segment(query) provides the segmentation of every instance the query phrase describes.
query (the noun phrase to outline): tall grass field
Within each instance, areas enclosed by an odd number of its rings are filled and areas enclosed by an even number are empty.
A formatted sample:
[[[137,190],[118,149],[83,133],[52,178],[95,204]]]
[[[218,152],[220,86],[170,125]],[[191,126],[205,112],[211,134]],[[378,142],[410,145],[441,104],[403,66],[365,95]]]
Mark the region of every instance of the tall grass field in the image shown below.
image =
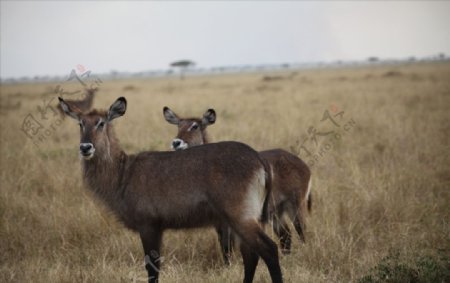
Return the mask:
[[[285,282],[450,282],[450,62],[435,62],[326,69],[292,70],[259,73],[189,76],[182,80],[177,77],[117,80],[96,82],[99,88],[94,104],[94,108],[107,109],[118,96],[125,96],[128,101],[127,113],[113,123],[123,149],[129,154],[147,150],[169,150],[178,129],[165,121],[161,111],[167,105],[181,116],[200,116],[210,107],[217,111],[217,122],[208,128],[212,141],[233,140],[247,143],[257,150],[284,148],[304,159],[311,166],[313,207],[307,218],[306,243],[302,245],[294,233],[292,254],[279,257]],[[139,236],[125,228],[82,184],[79,153],[79,128],[76,122],[53,111],[57,103],[55,89],[67,99],[83,98],[81,83],[60,81],[52,83],[2,84],[0,99],[0,169],[1,175],[0,198],[0,282],[145,282],[147,275]],[[241,282],[243,278],[242,260],[237,248],[230,267],[224,267],[215,231],[211,229],[167,231],[163,238],[161,282]],[[260,260],[254,282],[271,282],[264,263]],[[274,233],[267,227],[266,232],[276,241]]]

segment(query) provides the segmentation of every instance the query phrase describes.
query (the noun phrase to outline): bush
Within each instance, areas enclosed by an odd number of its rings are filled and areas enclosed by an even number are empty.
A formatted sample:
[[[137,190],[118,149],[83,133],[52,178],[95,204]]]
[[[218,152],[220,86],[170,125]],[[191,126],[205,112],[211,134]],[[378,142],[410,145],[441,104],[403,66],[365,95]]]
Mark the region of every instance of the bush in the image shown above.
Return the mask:
[[[450,259],[448,255],[434,256],[419,256],[410,264],[400,260],[399,252],[389,254],[389,255],[381,260],[379,264],[370,270],[368,275],[363,276],[358,282],[359,283],[429,283],[450,282]]]

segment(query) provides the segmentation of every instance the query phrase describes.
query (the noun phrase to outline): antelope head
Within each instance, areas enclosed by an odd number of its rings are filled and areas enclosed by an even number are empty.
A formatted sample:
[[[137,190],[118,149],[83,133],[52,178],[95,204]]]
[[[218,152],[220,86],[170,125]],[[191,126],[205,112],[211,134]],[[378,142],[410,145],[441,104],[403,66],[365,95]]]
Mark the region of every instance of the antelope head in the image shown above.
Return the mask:
[[[214,109],[209,109],[204,113],[202,118],[181,118],[174,112],[168,107],[164,107],[163,112],[166,121],[170,123],[178,126],[178,132],[176,137],[172,141],[171,146],[173,150],[180,150],[185,149],[189,147],[197,145],[201,145],[207,143],[206,128],[210,125],[215,123],[216,118],[216,114]]]
[[[99,157],[103,159],[111,159],[111,144],[116,142],[112,129],[111,121],[125,114],[127,103],[125,98],[123,97],[118,98],[111,106],[108,111],[103,111],[93,110],[84,114],[77,108],[68,104],[59,96],[59,102],[61,107],[65,114],[74,119],[79,123],[80,129],[80,143],[79,150],[80,156],[86,160],[90,160],[95,157]]]

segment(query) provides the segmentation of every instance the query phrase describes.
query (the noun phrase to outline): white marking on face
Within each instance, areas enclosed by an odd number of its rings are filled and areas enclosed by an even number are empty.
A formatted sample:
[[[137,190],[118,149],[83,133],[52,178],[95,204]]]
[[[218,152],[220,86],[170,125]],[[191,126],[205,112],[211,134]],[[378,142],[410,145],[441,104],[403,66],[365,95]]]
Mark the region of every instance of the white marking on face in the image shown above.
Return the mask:
[[[79,152],[81,157],[85,159],[85,160],[89,160],[93,157],[95,152],[95,147],[91,144],[93,143],[82,143],[81,142],[80,147],[85,146],[90,146],[90,148],[88,152],[83,152],[80,150]]]
[[[95,126],[97,128],[99,128],[99,126],[104,126],[105,122],[103,119],[99,119]]]
[[[176,138],[172,141],[171,146],[172,150],[183,150],[187,148],[188,148],[188,144],[181,139]]]
[[[94,154],[93,153],[87,156],[85,156],[81,154],[81,157],[86,160],[89,160],[93,158]]]
[[[192,130],[194,130],[198,128],[198,123],[197,122],[193,122],[191,126],[189,127],[187,131],[190,132]]]
[[[79,124],[81,129],[84,130],[84,126],[85,128],[83,120],[79,120]]]

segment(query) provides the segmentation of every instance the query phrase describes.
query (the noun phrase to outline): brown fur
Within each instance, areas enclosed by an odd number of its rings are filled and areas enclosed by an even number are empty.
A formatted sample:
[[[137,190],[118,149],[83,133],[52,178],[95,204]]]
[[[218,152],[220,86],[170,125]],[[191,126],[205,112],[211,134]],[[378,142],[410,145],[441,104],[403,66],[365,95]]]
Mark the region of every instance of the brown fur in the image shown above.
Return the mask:
[[[272,200],[269,207],[269,212],[273,217],[273,228],[280,240],[281,246],[283,253],[289,253],[291,244],[291,232],[283,216],[286,213],[292,221],[297,232],[302,242],[305,242],[304,229],[305,231],[305,216],[307,212],[311,210],[311,194],[307,194],[311,173],[306,163],[296,156],[282,149],[273,149],[259,152],[262,159],[268,162],[273,171],[272,192]],[[194,123],[200,123],[204,118],[179,118],[170,108],[165,107],[163,111],[165,117],[168,122],[178,125],[178,132],[176,138],[182,140],[190,147],[208,143],[206,129],[208,125],[215,122],[216,116],[214,109],[209,109],[203,116],[207,117],[213,114],[212,123],[203,123],[202,127],[195,131],[186,131]],[[233,238],[231,234],[224,236],[220,234],[227,230],[222,226],[218,231],[225,262],[228,263],[233,243]]]
[[[247,211],[248,196],[261,195],[267,200],[270,192],[270,182],[266,183],[264,177],[255,181],[258,175],[271,173],[265,171],[264,163],[256,152],[246,145],[235,142],[225,142],[194,148],[180,152],[143,152],[133,155],[128,155],[121,149],[110,121],[123,115],[126,109],[126,99],[120,98],[113,104],[108,112],[94,110],[84,114],[70,106],[60,98],[61,107],[65,113],[79,122],[81,135],[80,152],[85,158],[83,162],[83,179],[87,187],[94,192],[97,197],[105,203],[126,226],[140,234],[144,249],[149,282],[158,282],[159,260],[151,256],[155,252],[159,254],[162,234],[165,229],[178,229],[211,226],[217,226],[217,223],[227,223],[242,239],[244,253],[245,282],[251,282],[256,268],[255,261],[247,259],[261,256],[268,266],[273,282],[282,282],[276,246],[264,233],[259,224],[260,210]],[[89,143],[95,151],[87,153],[82,147]]]
[[[188,119],[184,119],[179,123],[178,128],[178,133],[184,133],[183,137],[178,136],[177,134],[177,138],[183,139],[191,141],[193,145],[197,145],[206,144],[210,142],[209,135],[208,137],[207,131],[201,129],[203,128],[200,125],[199,129],[198,133],[194,131],[187,132],[188,129],[194,121],[195,122],[201,125],[202,121],[203,120],[196,118],[186,118]]]

